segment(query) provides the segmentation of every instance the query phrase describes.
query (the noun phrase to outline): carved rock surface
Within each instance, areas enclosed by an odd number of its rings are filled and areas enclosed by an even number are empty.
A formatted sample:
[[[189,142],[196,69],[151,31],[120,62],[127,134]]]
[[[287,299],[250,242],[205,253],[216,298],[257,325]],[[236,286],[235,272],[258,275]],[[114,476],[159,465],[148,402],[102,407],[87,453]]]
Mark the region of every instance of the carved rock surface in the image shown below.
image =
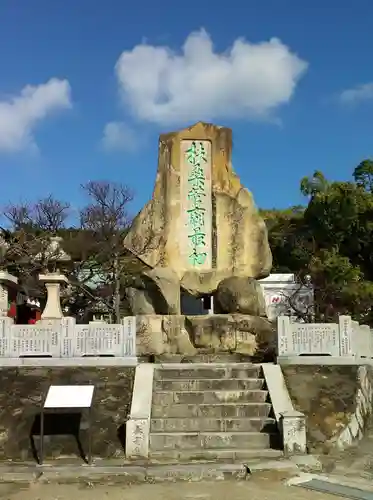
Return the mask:
[[[183,288],[194,295],[213,293],[222,279],[232,276],[262,278],[269,275],[273,263],[265,224],[258,212],[250,192],[242,186],[238,177],[233,171],[231,162],[232,144],[232,133],[230,129],[200,122],[182,131],[161,135],[159,142],[159,154],[157,175],[152,198],[139,213],[124,241],[124,246],[136,255],[148,266],[173,269]]]
[[[260,285],[255,279],[233,276],[221,281],[218,286],[217,291],[214,297],[214,304],[217,313],[237,313],[266,317],[266,306],[263,291]]]
[[[171,316],[153,315],[139,315],[136,319],[136,332],[137,352],[138,356],[151,355],[176,354],[187,354],[191,355],[197,352],[191,341],[188,333],[185,328],[185,317],[175,315]]]
[[[275,335],[271,324],[267,319],[248,315],[231,314],[227,315],[173,316],[145,315],[137,317],[137,351],[139,356],[169,354],[192,355],[204,351],[219,353],[239,353],[254,356],[262,346],[273,345],[275,341]]]

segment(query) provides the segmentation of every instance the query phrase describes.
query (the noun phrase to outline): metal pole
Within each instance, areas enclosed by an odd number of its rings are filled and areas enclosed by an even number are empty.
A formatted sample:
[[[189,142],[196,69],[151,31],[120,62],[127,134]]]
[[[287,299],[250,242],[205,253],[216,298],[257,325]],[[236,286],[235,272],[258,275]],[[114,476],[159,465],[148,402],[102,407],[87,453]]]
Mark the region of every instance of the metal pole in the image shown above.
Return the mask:
[[[39,461],[40,465],[43,465],[44,453],[44,406],[41,411],[40,418],[40,456]]]
[[[91,407],[89,407],[88,414],[88,464],[91,465],[92,463],[92,449],[91,422]]]

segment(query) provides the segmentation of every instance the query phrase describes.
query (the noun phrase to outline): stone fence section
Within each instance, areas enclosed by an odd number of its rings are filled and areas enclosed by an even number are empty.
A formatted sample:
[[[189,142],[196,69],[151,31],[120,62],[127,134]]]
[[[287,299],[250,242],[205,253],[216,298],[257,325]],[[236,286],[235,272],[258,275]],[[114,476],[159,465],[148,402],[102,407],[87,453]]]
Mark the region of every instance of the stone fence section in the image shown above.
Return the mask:
[[[136,357],[136,317],[126,317],[122,319],[121,324],[109,324],[102,322],[94,322],[83,325],[76,325],[74,317],[64,317],[60,319],[45,319],[33,325],[20,325],[14,324],[12,319],[7,317],[0,317],[0,358],[42,357],[63,358],[78,358],[86,356],[93,356]]]
[[[304,324],[291,322],[289,317],[281,315],[278,319],[278,357],[285,356],[326,355],[334,357],[342,357],[373,358],[373,333],[368,325],[360,325],[349,316],[339,316],[339,323],[316,323]]]

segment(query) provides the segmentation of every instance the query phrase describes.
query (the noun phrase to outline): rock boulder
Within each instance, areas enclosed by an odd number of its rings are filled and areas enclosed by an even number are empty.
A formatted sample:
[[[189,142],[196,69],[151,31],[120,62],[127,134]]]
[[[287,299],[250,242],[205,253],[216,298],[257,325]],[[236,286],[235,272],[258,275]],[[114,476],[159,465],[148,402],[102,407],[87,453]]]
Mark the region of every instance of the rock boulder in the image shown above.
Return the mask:
[[[180,284],[177,276],[170,268],[156,268],[143,271],[142,275],[135,280],[132,286],[126,289],[126,295],[132,315],[152,314],[165,315],[176,315],[180,313]]]
[[[232,131],[226,128],[200,122],[190,128],[160,136],[158,167],[152,199],[146,204],[136,218],[124,241],[124,245],[150,268],[168,268],[178,277],[181,287],[196,296],[215,292],[221,280],[233,276],[260,278],[265,277],[270,273],[272,262],[265,223],[259,214],[250,192],[242,186],[240,180],[233,171],[231,162],[232,144]]]
[[[276,334],[270,322],[266,319],[255,316],[233,314],[228,315],[170,316],[145,315],[137,317],[137,352],[139,356],[162,355],[170,354],[191,355],[206,351],[214,353],[235,353],[255,356],[261,351],[271,349],[273,350],[276,343]]]
[[[263,291],[260,285],[255,279],[242,277],[232,276],[221,281],[217,287],[217,291],[214,297],[214,304],[216,313],[236,313],[257,316],[266,317],[266,306]]]

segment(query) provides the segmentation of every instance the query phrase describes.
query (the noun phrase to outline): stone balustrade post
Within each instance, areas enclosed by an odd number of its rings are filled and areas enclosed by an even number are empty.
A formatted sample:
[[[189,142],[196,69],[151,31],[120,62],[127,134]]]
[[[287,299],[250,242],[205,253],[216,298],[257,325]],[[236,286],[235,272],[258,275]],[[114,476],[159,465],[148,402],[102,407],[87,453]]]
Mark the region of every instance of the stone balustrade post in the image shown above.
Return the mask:
[[[74,317],[66,316],[60,320],[61,325],[60,348],[60,357],[74,357],[74,349],[76,341],[76,337],[75,332],[76,321]]]
[[[289,355],[294,354],[293,350],[293,346],[291,342],[291,331],[290,318],[287,316],[279,316],[277,319],[277,331],[278,339],[277,337],[278,349],[278,356],[285,356]]]
[[[306,418],[304,414],[295,410],[281,412],[280,422],[281,420],[281,429],[283,438],[284,452],[286,456],[298,454],[307,454],[306,431]]]
[[[7,317],[0,317],[0,357],[9,357],[10,354],[11,338],[12,327],[14,323],[13,318]]]
[[[361,352],[358,354],[362,357],[370,358],[372,355],[370,339],[370,327],[367,325],[360,325],[359,327],[359,331],[361,347]]]
[[[150,431],[151,413],[153,393],[154,364],[143,363],[136,367],[130,414],[126,426],[126,455],[127,459],[143,458],[147,459],[149,455],[149,447]]]
[[[121,323],[123,330],[124,337],[125,341],[123,347],[123,351],[122,356],[136,357],[137,352],[136,345],[136,316],[129,316],[122,318]]]
[[[342,314],[339,318],[339,332],[340,352],[340,356],[351,357],[355,355],[354,343],[353,336],[353,325],[351,317]]]

